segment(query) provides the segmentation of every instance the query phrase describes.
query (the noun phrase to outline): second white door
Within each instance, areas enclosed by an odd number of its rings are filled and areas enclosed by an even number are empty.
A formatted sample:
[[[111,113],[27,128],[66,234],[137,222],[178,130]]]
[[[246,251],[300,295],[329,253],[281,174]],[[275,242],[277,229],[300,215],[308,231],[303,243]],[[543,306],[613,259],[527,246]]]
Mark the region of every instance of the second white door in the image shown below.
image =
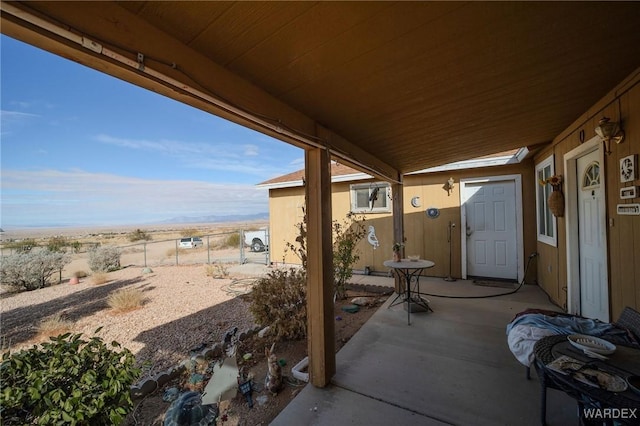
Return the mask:
[[[515,181],[499,181],[495,182],[470,183],[465,186],[464,201],[464,206],[466,210],[467,260],[467,273],[471,276],[517,280],[518,274],[516,210]]]

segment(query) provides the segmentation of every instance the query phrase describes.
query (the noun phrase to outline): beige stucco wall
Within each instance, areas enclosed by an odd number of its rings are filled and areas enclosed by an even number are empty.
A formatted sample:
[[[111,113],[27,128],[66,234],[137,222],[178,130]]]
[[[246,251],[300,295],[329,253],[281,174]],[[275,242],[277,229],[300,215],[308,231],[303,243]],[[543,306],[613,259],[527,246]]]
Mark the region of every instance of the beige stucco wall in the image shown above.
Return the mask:
[[[449,274],[448,226],[450,221],[457,225],[452,229],[451,248],[452,252],[451,273],[454,277],[461,277],[460,206],[459,179],[518,174],[522,179],[524,234],[523,238],[525,256],[536,250],[534,180],[533,162],[525,159],[521,164],[406,176],[404,186],[405,255],[415,254],[435,262],[435,266],[426,272],[430,276],[444,277]],[[296,224],[303,220],[304,191],[303,187],[270,190],[271,258],[273,262],[299,263],[298,258],[285,250],[287,241],[294,242],[297,235]],[[358,246],[360,258],[354,268],[362,270],[367,265],[372,271],[386,273],[383,262],[392,257],[393,233],[392,212],[386,213],[368,213],[364,215],[366,228],[373,225],[380,245],[376,250],[364,238]],[[333,183],[332,211],[334,220],[342,222],[350,210],[350,182]],[[424,212],[430,207],[437,207],[440,211],[440,217],[430,220]],[[451,176],[455,182],[455,186],[449,195],[442,187]],[[420,197],[421,206],[416,208],[411,205],[411,200],[415,195]],[[527,282],[535,282],[535,270],[527,275]]]

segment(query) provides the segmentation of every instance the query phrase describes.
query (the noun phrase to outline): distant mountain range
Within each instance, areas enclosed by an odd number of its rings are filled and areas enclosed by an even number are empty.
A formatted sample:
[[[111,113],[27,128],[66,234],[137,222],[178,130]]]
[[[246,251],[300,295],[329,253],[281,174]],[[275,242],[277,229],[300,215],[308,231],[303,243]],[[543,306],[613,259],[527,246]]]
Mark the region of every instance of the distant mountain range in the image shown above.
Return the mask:
[[[197,216],[193,217],[189,216],[180,216],[164,220],[156,223],[169,224],[199,223],[215,223],[238,222],[244,221],[265,220],[269,220],[269,214],[265,212],[261,213],[242,215],[219,215]]]

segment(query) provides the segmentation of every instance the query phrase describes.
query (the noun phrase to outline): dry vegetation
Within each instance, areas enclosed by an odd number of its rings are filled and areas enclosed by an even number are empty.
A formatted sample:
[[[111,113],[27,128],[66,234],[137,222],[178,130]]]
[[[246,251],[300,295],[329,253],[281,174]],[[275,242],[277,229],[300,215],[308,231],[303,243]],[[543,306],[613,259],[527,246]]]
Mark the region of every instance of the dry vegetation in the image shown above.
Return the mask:
[[[234,326],[242,331],[255,326],[248,297],[229,291],[234,278],[249,278],[225,264],[215,263],[210,265],[196,264],[180,266],[160,265],[147,274],[139,264],[108,273],[93,273],[87,277],[80,277],[80,283],[72,286],[66,282],[29,293],[1,293],[3,311],[1,340],[5,349],[17,350],[64,332],[82,333],[90,338],[100,326],[99,336],[106,341],[117,341],[134,353],[140,366],[147,362],[143,377],[151,377],[188,358],[193,349],[221,341],[225,333]],[[224,425],[252,424],[268,424],[297,393],[300,387],[288,387],[262,407],[248,408],[246,402],[240,397],[229,402],[224,410],[228,419]],[[159,389],[137,405],[127,424],[146,425],[161,425],[163,416],[170,405],[162,400],[163,389]],[[364,310],[355,315],[344,315],[337,306],[335,315],[344,319],[336,323],[337,348],[341,347],[374,312],[374,308]],[[241,353],[251,352],[255,355],[246,365],[258,382],[265,377],[264,342],[252,339],[241,346]],[[300,340],[277,344],[278,357],[287,360],[287,370],[306,355],[307,341]],[[87,241],[99,239],[110,244],[130,244],[127,231],[108,234],[88,233]],[[154,242],[184,235],[178,229],[160,234],[150,232]],[[69,268],[68,277],[74,272],[85,270],[86,266],[76,264]],[[210,229],[204,230],[200,234],[226,231]],[[200,250],[188,250],[189,255],[196,256]],[[163,258],[165,248],[157,254]],[[240,228],[234,225],[229,231]]]
[[[67,316],[63,313],[58,313],[42,320],[37,327],[37,332],[36,341],[42,341],[47,340],[51,337],[53,337],[73,331],[74,323],[65,318]]]
[[[145,297],[143,291],[139,288],[123,288],[116,291],[108,297],[108,304],[115,313],[126,313],[140,308],[144,305]]]
[[[91,275],[91,282],[95,285],[101,285],[107,283],[109,280],[109,274],[105,272],[97,272]]]

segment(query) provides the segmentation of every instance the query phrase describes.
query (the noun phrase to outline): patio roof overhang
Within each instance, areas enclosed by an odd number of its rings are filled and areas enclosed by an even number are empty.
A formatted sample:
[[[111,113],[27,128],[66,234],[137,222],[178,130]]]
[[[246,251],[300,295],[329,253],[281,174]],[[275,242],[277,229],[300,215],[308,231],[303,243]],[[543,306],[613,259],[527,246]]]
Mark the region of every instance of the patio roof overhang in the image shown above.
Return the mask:
[[[354,161],[357,168],[393,179],[404,173],[520,147],[548,143],[606,93],[640,65],[640,4],[633,2],[218,2],[138,1],[116,2],[2,2],[2,33],[300,146],[328,146],[336,157]],[[327,129],[326,137],[318,137],[319,128]],[[78,37],[70,40],[61,29]],[[33,17],[47,24],[41,27]]]
[[[104,2],[2,1],[0,29],[4,34],[306,149],[306,171],[310,292],[310,350],[312,381],[322,387],[333,374],[331,295],[331,226],[329,159],[335,159],[375,176],[394,182],[394,237],[402,239],[402,174],[516,148],[536,146],[550,141],[640,65],[640,4],[633,2],[212,2],[149,1]]]

